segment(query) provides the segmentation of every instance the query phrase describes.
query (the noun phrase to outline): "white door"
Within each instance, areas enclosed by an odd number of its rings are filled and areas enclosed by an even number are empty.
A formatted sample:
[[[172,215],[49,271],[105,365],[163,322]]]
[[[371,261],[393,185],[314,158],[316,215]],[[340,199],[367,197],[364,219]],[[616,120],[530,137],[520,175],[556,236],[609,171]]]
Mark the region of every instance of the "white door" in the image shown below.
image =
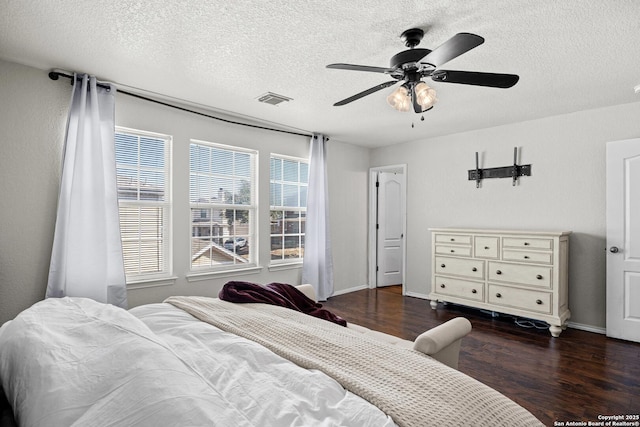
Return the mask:
[[[640,139],[626,140],[607,143],[606,211],[607,219],[607,323],[606,327],[607,335],[611,337],[640,342]]]
[[[404,252],[403,237],[404,239],[403,224],[402,200],[404,189],[404,174],[393,172],[378,172],[378,201],[377,260],[377,286],[385,286],[403,284],[403,279],[402,275]]]

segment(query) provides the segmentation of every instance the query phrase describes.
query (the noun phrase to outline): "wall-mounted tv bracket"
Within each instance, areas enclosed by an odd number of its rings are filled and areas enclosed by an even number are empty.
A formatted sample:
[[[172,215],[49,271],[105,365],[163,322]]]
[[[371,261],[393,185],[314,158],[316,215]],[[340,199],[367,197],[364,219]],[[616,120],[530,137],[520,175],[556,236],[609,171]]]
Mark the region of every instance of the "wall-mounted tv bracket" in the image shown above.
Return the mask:
[[[468,171],[468,180],[476,180],[476,188],[479,188],[481,180],[491,178],[505,178],[512,177],[512,185],[515,186],[519,176],[531,176],[531,165],[518,165],[517,160],[518,148],[514,146],[514,161],[513,166],[509,166],[492,168],[480,169],[479,167],[478,152],[475,152],[476,168]]]

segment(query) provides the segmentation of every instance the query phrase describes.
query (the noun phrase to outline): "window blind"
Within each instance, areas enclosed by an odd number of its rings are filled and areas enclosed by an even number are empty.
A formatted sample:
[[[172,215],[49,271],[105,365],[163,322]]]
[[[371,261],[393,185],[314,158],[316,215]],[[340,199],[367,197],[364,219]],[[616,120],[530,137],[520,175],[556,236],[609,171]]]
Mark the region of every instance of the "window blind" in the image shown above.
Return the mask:
[[[207,269],[217,270],[255,264],[257,243],[254,231],[254,219],[256,215],[255,192],[255,173],[257,152],[228,146],[193,140],[190,145],[190,172],[189,193],[191,209],[191,267],[198,270]]]
[[[169,231],[171,207],[170,183],[170,159],[171,137],[117,127],[115,137],[117,179],[121,234],[125,267],[128,282],[149,278],[166,276],[170,274],[170,235]]]

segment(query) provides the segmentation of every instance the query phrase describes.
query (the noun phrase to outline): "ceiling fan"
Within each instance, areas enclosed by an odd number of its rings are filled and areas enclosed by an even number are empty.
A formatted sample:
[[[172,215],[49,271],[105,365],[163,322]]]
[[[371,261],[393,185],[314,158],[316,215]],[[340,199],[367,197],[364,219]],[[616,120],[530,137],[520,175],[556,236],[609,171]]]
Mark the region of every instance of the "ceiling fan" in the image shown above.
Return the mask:
[[[422,77],[431,77],[433,81],[500,88],[510,88],[519,81],[519,75],[467,71],[445,70],[438,68],[447,62],[478,46],[484,42],[484,38],[470,33],[458,33],[434,50],[422,48],[416,48],[424,36],[424,30],[416,28],[412,28],[403,32],[401,38],[409,49],[392,56],[389,68],[338,63],[327,65],[327,68],[370,72],[387,74],[395,79],[378,85],[335,103],[334,106],[341,106],[352,102],[402,81],[402,85],[387,97],[387,102],[395,109],[401,111],[408,111],[412,108],[417,114],[430,110],[437,100],[435,90],[422,81]]]

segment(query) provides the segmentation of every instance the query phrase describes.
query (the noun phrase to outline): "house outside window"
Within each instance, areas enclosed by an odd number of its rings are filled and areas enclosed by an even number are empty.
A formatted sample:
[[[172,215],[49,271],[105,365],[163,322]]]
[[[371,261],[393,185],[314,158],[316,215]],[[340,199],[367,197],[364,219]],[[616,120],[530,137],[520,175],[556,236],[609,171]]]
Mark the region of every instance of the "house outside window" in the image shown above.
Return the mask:
[[[191,271],[216,271],[255,266],[257,262],[257,242],[254,223],[256,216],[255,174],[257,157],[256,151],[201,141],[192,140],[190,146],[190,187],[189,191],[191,214]]]
[[[301,262],[304,255],[307,193],[308,185],[308,160],[272,154],[270,160],[270,210],[271,234],[270,251],[272,264],[283,263]]]
[[[120,228],[126,277],[128,284],[136,282],[164,278],[171,276],[171,241],[170,222],[172,204],[170,189],[171,142],[171,136],[124,128],[116,127],[115,138],[115,148]]]

